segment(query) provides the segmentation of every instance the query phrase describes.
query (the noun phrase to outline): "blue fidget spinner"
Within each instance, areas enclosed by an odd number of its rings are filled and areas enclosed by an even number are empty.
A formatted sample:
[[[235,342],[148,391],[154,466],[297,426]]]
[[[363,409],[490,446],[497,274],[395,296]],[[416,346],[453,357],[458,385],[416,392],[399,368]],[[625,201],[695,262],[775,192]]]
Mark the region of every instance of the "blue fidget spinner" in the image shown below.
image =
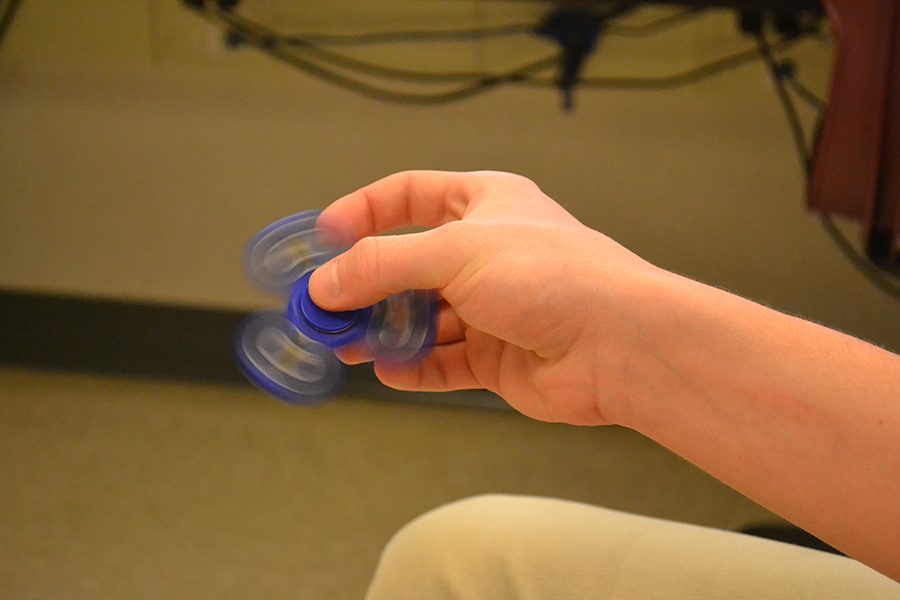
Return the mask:
[[[240,327],[236,339],[237,364],[248,379],[265,392],[292,404],[308,405],[317,403],[335,394],[342,380],[342,364],[333,353],[333,348],[362,343],[376,359],[404,363],[420,360],[428,353],[435,339],[437,315],[436,293],[426,290],[412,290],[391,296],[373,306],[351,311],[337,312],[327,311],[316,306],[308,293],[308,283],[313,271],[342,252],[328,243],[327,233],[315,227],[320,211],[308,211],[279,220],[260,231],[248,243],[245,254],[245,265],[249,276],[259,287],[286,297],[287,305],[284,313],[267,312],[253,315]]]

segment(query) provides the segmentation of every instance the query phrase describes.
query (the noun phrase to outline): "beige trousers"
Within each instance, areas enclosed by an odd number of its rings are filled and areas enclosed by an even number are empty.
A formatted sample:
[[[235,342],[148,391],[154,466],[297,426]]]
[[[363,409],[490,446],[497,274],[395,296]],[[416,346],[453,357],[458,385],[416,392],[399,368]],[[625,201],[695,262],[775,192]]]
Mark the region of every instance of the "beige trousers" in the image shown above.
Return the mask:
[[[366,600],[518,599],[523,600],[609,599],[613,600],[692,599],[842,599],[900,599],[900,585],[849,558],[731,532],[643,517],[566,501],[527,497],[491,495],[464,500],[439,508],[411,522],[394,536],[384,551]]]

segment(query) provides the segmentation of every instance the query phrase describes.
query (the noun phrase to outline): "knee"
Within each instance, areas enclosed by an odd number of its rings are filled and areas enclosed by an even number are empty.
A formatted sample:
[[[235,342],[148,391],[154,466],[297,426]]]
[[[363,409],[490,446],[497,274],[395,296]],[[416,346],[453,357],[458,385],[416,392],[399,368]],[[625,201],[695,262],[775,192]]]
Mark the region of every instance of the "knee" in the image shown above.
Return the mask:
[[[405,598],[407,593],[414,592],[408,597],[459,598],[473,594],[477,597],[480,581],[490,579],[490,574],[500,570],[507,536],[505,530],[513,524],[503,516],[510,503],[515,501],[514,497],[499,495],[485,495],[465,499],[442,506],[415,519],[398,531],[390,540],[384,550],[367,597],[371,600],[383,598]]]
[[[727,532],[622,513],[571,502],[530,497],[488,495],[461,500],[425,514],[401,529],[387,545],[370,589],[369,600],[416,598],[442,599],[491,598],[619,597],[646,598],[680,588],[700,596],[780,598],[882,598],[890,581],[846,558]]]
[[[504,512],[511,502],[515,502],[515,497],[499,495],[482,495],[461,500],[445,505],[426,513],[407,524],[392,537],[384,551],[385,559],[443,564],[450,558],[458,560],[488,551],[500,540],[505,526]]]
[[[415,598],[443,599],[448,598],[558,597],[564,589],[582,589],[601,574],[608,554],[618,552],[621,544],[610,544],[607,552],[590,553],[587,549],[613,534],[623,514],[571,502],[534,497],[492,494],[469,498],[443,506],[416,519],[397,532],[385,548],[370,589],[368,600]]]

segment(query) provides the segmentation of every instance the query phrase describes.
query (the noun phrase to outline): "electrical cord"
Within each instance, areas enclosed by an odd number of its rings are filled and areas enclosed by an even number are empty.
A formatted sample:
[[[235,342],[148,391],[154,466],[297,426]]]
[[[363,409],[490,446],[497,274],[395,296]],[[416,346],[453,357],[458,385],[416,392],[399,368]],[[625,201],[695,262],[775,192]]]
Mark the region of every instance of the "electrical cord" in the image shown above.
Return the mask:
[[[784,81],[782,73],[772,51],[771,47],[763,34],[759,33],[757,37],[758,52],[775,84],[775,89],[787,117],[792,136],[801,165],[802,172],[807,176],[810,171],[810,158],[801,121],[797,112],[796,107],[791,99]]]
[[[531,35],[535,26],[531,23],[510,23],[500,25],[476,28],[427,30],[403,30],[346,34],[329,34],[309,33],[279,36],[279,42],[289,45],[305,45],[310,42],[330,46],[352,46],[379,45],[399,43],[477,41],[485,39],[518,35]]]
[[[417,83],[469,82],[493,80],[497,77],[497,73],[464,71],[460,72],[432,72],[403,69],[381,65],[355,58],[321,47],[321,43],[357,41],[365,43],[382,43],[387,40],[409,39],[418,41],[438,39],[473,39],[486,32],[497,34],[527,33],[534,34],[537,28],[533,25],[513,24],[484,29],[466,30],[433,30],[377,33],[350,35],[330,35],[310,34],[285,36],[277,34],[257,23],[228,11],[232,30],[228,38],[232,44],[247,42],[238,31],[252,30],[258,36],[257,41],[271,46],[282,45],[299,48],[309,55],[326,64],[367,75]],[[667,28],[699,13],[701,9],[689,9],[648,23],[632,26],[611,24],[609,28],[618,28],[633,34],[640,32],[644,35]],[[603,87],[639,87],[648,83],[636,79],[607,82]],[[539,62],[550,66],[557,61],[555,54]],[[678,85],[677,81],[663,83],[660,87]],[[530,73],[540,69],[527,69]]]
[[[668,76],[651,78],[621,77],[583,77],[578,80],[577,85],[590,88],[609,89],[653,90],[663,90],[672,89],[695,83],[749,63],[759,61],[759,50],[755,48],[735,53],[688,70]],[[535,78],[532,77],[522,81],[521,84],[537,87],[552,87],[557,85],[556,80]],[[778,42],[773,49],[778,50],[783,50],[796,43],[799,39],[785,39]]]
[[[284,35],[276,35],[272,41],[290,46],[294,45],[304,47],[314,44],[326,46],[363,46],[405,43],[464,42],[522,35],[533,35],[537,26],[533,23],[515,22],[497,25],[473,28],[452,29],[399,30],[343,34],[308,33]],[[648,22],[639,24],[611,23],[603,30],[605,34],[624,37],[640,37],[652,35],[681,24],[703,12],[703,8],[690,8]]]
[[[469,96],[500,83],[512,83],[534,87],[558,87],[557,79],[533,77],[529,74],[551,67],[558,62],[557,53],[502,74],[481,72],[423,72],[384,66],[346,56],[318,46],[297,36],[291,38],[293,46],[302,48],[306,53],[327,64],[366,75],[420,83],[468,82],[470,86],[439,95],[399,93],[360,82],[323,69],[300,57],[291,56],[283,49],[276,51],[280,43],[285,39],[257,23],[228,11],[212,13],[230,29],[231,35],[295,66],[313,74],[322,76],[331,82],[378,99],[416,104],[420,99],[429,104],[435,104]],[[691,84],[759,59],[758,50],[750,49],[733,54],[678,74],[656,78],[612,77],[580,78],[578,86],[607,89],[647,89],[664,90]],[[691,9],[660,20],[669,25],[678,20],[698,14],[699,10]],[[779,50],[793,44],[796,40],[784,39],[775,46]],[[647,24],[633,27],[644,29],[651,26]]]
[[[810,154],[807,148],[802,125],[794,104],[785,85],[785,76],[774,57],[771,46],[763,34],[759,33],[757,37],[758,51],[775,85],[777,94],[782,105],[789,124],[804,174],[809,177],[811,165]],[[822,211],[819,215],[824,228],[843,255],[867,279],[876,287],[894,299],[900,300],[900,288],[868,261],[866,257],[859,252],[841,232],[832,218]]]
[[[815,94],[801,82],[797,78],[795,72],[789,72],[784,74],[784,79],[796,94],[815,110],[819,112],[823,111],[826,106],[826,102]]]
[[[367,75],[397,80],[422,83],[438,83],[487,80],[497,77],[497,73],[472,71],[440,72],[419,71],[386,66],[355,58],[321,47],[314,42],[295,37],[288,43],[278,36],[270,36],[266,33],[256,33],[256,47],[262,44],[273,47],[283,45],[313,57],[326,64]],[[258,25],[247,20],[231,15],[231,32],[229,36],[231,43],[246,42],[243,33],[249,29],[258,31]],[[548,68],[556,63],[557,59],[555,54],[545,59]]]
[[[271,31],[248,20],[236,17],[232,12],[207,7],[205,4],[195,9],[212,23],[222,25],[241,36],[242,40],[263,52],[322,80],[356,93],[378,100],[403,104],[430,105],[441,104],[463,99],[477,94],[504,83],[512,82],[526,77],[531,73],[546,69],[555,64],[557,60],[556,55],[527,63],[509,71],[478,78],[467,85],[438,93],[420,94],[394,91],[346,76],[296,54],[272,42],[273,36]]]
[[[476,72],[427,72],[383,66],[344,55],[322,47],[300,36],[290,36],[290,48],[281,44],[286,38],[259,24],[228,10],[209,9],[205,4],[199,10],[208,18],[226,28],[234,42],[248,44],[303,71],[344,88],[378,100],[411,104],[439,104],[472,96],[502,83],[509,83],[534,87],[559,87],[557,78],[540,78],[533,75],[558,63],[559,59],[557,53],[502,73]],[[577,85],[589,88],[661,90],[671,89],[691,84],[759,59],[758,49],[750,49],[733,54],[675,75],[653,78],[619,77],[594,77],[580,78]],[[363,75],[419,83],[463,82],[469,84],[456,89],[436,94],[420,94],[395,91],[362,81],[335,71],[324,65],[328,65]],[[657,31],[700,13],[700,9],[689,9],[646,24],[627,26],[633,31]],[[783,39],[774,48],[780,50],[796,42],[796,39]],[[387,32],[382,34],[362,34],[369,36],[392,35],[399,32]],[[303,57],[289,51],[296,48],[303,52]],[[424,36],[427,32],[413,32]],[[522,25],[508,25],[512,28]]]

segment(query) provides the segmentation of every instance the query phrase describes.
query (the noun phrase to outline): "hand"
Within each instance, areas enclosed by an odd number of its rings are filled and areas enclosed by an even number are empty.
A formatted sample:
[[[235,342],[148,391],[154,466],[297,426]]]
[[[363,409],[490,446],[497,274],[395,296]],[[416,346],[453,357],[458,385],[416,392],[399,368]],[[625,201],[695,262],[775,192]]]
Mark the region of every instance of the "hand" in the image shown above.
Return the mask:
[[[648,294],[664,273],[605,236],[584,226],[526,178],[506,173],[407,172],[389,176],[338,200],[323,211],[318,224],[353,247],[315,272],[309,289],[315,303],[328,310],[349,310],[373,304],[389,295],[409,289],[436,289],[442,300],[436,346],[422,363],[402,367],[375,363],[376,374],[384,384],[398,389],[432,391],[485,388],[496,393],[521,412],[536,419],[588,425],[614,422],[613,408],[634,393],[630,359],[646,347],[640,317],[648,302]],[[338,356],[350,364],[372,359],[358,348],[345,348]],[[373,237],[379,233],[410,225],[431,228],[420,233]]]
[[[875,346],[654,267],[606,237],[582,225],[525,178],[507,174],[414,172],[393,175],[340,199],[322,213],[319,223],[354,247],[314,272],[309,290],[314,301],[329,310],[361,308],[405,289],[438,289],[443,301],[436,346],[423,362],[400,369],[376,362],[376,373],[386,385],[413,390],[490,389],[523,413],[541,420],[585,424],[619,423],[643,433],[746,495],[858,559],[895,578],[900,578],[900,533],[884,523],[900,523],[900,482],[896,449],[900,433],[900,357]],[[408,224],[429,227],[425,232],[395,236],[370,237]],[[356,348],[340,353],[348,363],[369,359]]]

